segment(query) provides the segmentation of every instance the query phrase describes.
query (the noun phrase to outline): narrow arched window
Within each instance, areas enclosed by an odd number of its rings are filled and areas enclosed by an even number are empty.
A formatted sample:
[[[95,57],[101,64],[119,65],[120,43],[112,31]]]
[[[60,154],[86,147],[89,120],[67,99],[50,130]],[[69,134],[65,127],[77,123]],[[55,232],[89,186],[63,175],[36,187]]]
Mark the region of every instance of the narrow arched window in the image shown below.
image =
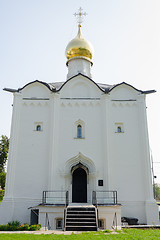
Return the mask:
[[[122,132],[122,130],[120,126],[117,127],[117,132],[120,132],[118,133]]]
[[[41,131],[41,125],[37,125],[36,127],[36,131]]]
[[[77,138],[82,138],[82,126],[79,124],[77,127]]]

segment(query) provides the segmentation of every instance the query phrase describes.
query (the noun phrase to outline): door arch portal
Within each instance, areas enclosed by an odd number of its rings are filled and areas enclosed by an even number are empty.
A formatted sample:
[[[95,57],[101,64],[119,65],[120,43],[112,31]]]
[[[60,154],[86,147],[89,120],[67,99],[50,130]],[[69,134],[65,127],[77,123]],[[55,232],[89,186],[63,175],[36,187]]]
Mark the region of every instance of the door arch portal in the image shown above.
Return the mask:
[[[83,167],[77,167],[72,173],[72,202],[79,203],[86,203],[87,201],[87,174]]]

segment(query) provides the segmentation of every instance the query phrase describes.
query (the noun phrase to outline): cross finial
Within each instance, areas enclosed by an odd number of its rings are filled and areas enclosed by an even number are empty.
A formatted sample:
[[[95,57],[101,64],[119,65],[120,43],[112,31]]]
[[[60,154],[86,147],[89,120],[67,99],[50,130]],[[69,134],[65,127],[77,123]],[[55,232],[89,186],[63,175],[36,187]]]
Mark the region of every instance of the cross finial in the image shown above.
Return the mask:
[[[77,19],[77,21],[79,25],[80,28],[82,21],[83,23],[83,16],[86,16],[88,14],[85,12],[81,12],[84,10],[80,7],[78,10],[79,12],[78,13],[74,13],[74,15]]]

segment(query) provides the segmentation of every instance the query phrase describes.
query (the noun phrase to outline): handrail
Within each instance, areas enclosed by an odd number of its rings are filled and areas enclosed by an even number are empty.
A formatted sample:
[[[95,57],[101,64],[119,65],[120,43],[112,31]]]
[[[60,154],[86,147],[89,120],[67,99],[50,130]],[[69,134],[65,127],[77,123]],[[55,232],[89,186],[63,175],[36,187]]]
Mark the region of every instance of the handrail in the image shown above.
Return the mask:
[[[96,219],[97,231],[99,230],[98,217],[98,208],[95,208],[96,214]]]
[[[97,200],[96,195],[96,191],[93,191],[92,194],[92,204],[96,206],[97,208]]]
[[[55,191],[43,191],[42,200],[42,204],[56,204],[65,205],[68,203],[65,201],[68,201],[68,197],[66,200],[66,191],[57,190]]]
[[[66,203],[65,201],[66,208],[69,204],[69,193],[70,192],[66,191]]]
[[[117,191],[93,191],[92,194],[92,204],[96,206],[99,205],[116,205],[117,203]]]
[[[43,191],[42,200],[42,204],[47,204],[64,205],[66,208],[69,204],[69,191],[65,191],[58,190],[54,191]],[[97,207],[97,205],[116,205],[117,203],[117,191],[93,191],[92,194],[92,204]]]
[[[64,210],[64,232],[66,229],[66,207]]]

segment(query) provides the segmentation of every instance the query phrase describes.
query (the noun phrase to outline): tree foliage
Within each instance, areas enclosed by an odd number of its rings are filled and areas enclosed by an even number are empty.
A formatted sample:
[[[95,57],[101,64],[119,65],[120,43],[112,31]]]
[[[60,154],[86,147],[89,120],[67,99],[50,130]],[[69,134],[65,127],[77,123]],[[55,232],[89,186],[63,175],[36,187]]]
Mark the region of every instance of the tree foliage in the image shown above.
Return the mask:
[[[9,144],[9,140],[7,136],[3,135],[2,134],[0,141],[0,172],[1,172],[3,171],[7,160],[8,154]]]
[[[160,200],[160,187],[156,182],[153,187],[154,191],[155,198],[156,200]]]
[[[6,176],[6,172],[3,170],[4,171],[0,172],[0,185],[3,191],[5,188],[5,184]]]
[[[0,141],[0,185],[3,190],[5,187],[6,172],[5,171],[6,162],[8,157],[9,144],[9,140],[7,136],[3,135],[2,134]]]

